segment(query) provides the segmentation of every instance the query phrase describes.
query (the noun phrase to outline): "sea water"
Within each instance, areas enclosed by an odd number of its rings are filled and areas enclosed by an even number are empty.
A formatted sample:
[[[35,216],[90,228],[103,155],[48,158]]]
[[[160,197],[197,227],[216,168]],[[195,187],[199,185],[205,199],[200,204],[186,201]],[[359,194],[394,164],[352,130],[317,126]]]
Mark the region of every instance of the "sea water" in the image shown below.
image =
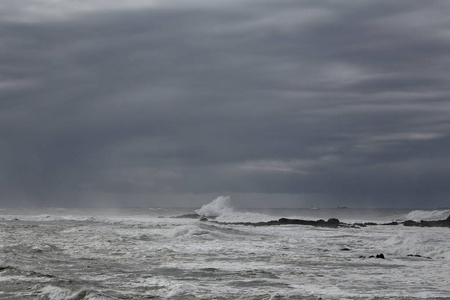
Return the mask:
[[[324,228],[297,225],[257,226],[239,225],[232,222],[256,222],[273,220],[284,217],[314,220],[335,217],[346,223],[403,221],[407,219],[423,220],[444,219],[450,214],[448,210],[429,211],[423,210],[361,209],[234,209],[228,198],[221,197],[199,209],[124,209],[119,211],[102,209],[0,209],[0,299],[7,299],[419,299],[450,299],[450,228],[428,228],[397,226],[370,226],[362,228]],[[187,215],[196,213],[219,222],[201,220]],[[384,253],[385,259],[368,258]]]

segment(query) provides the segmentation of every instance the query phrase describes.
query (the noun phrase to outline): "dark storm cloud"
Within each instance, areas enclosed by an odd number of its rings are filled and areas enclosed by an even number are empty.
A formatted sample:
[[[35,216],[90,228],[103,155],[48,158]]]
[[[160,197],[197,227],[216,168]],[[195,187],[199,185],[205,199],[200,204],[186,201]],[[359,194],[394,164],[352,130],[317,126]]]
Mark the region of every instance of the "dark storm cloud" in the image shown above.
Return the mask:
[[[32,15],[35,10],[5,4],[0,19],[0,134],[0,184],[5,205],[21,200],[40,205],[84,205],[92,201],[115,201],[124,205],[160,205],[169,198],[179,206],[188,205],[181,200],[226,193],[239,195],[237,202],[260,197],[262,205],[284,205],[275,199],[288,198],[296,205],[413,206],[443,206],[450,188],[445,181],[450,176],[449,149],[448,55],[450,48],[449,5],[439,1],[339,1],[249,1],[212,5],[198,3],[139,7],[105,10],[94,3],[88,12],[66,9],[57,14]]]

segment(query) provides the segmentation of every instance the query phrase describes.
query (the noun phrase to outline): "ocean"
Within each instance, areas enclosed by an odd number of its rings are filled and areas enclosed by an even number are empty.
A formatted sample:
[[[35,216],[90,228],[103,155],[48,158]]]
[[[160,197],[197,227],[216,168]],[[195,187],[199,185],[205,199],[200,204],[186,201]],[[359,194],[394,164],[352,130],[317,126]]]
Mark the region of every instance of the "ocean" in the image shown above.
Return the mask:
[[[379,226],[329,228],[297,225],[253,226],[232,223],[270,221],[283,217],[310,220],[334,218],[347,223],[446,219],[450,214],[448,210],[352,209],[234,209],[227,197],[219,197],[211,203],[200,208],[172,209],[153,208],[105,209],[19,208],[1,208],[0,213],[0,299],[264,299],[450,299],[450,228],[430,228],[398,226]],[[202,221],[192,213],[207,217],[210,221]],[[374,258],[381,253],[385,258]]]

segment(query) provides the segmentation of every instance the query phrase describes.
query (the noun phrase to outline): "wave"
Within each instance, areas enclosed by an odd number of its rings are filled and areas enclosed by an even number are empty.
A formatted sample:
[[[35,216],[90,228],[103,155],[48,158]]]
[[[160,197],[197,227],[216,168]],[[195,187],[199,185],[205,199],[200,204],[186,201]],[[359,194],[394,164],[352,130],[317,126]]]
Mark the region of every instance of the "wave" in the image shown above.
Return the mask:
[[[192,225],[181,225],[183,226],[178,226],[170,230],[167,236],[172,238],[176,237],[185,236],[197,236],[201,235],[210,234],[210,231],[200,229],[198,226]]]
[[[204,205],[199,209],[195,211],[197,213],[202,216],[207,217],[218,217],[224,214],[232,213],[233,209],[231,205],[230,196],[220,196],[208,204]]]
[[[270,216],[265,214],[246,212],[242,212],[236,211],[233,207],[231,203],[230,196],[219,196],[208,204],[204,205],[199,209],[195,211],[198,214],[207,218],[213,218],[217,221],[222,222],[261,222],[274,220],[274,216]]]
[[[50,285],[48,285],[41,289],[42,294],[47,296],[50,300],[71,299],[87,299],[88,291],[83,289],[82,289],[78,291],[74,291],[69,289],[57,287]]]
[[[394,253],[400,256],[405,257],[409,255],[419,255],[423,257],[429,257],[435,259],[443,259],[450,260],[450,242],[442,237],[439,232],[431,232],[401,232],[385,241],[384,244]]]
[[[406,215],[406,220],[410,220],[419,221],[423,220],[425,221],[442,220],[447,218],[450,214],[450,210],[446,209],[447,210],[435,210],[431,211],[425,210],[416,210],[412,211]]]
[[[101,295],[100,293],[82,288],[83,289],[74,289],[62,287],[59,287],[51,285],[47,285],[41,289],[41,294],[45,299],[54,300],[79,300],[83,299],[90,300],[111,300],[112,298]]]

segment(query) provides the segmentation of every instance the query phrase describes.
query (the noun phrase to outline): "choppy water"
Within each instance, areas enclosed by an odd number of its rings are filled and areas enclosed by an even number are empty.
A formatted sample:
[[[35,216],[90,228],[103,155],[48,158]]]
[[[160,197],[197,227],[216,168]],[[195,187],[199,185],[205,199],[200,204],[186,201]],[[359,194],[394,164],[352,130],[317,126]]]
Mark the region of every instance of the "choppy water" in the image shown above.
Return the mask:
[[[292,225],[259,227],[227,224],[223,225],[186,218],[171,218],[194,210],[170,210],[130,209],[121,211],[44,209],[2,209],[0,213],[0,298],[5,299],[320,299],[450,299],[450,228],[418,228],[399,226],[377,226],[362,228],[319,228]],[[449,211],[350,210],[292,210],[248,211],[242,212],[222,207],[217,217],[223,221],[261,220],[295,216],[313,219],[335,216],[344,221],[384,221],[401,220],[413,216],[435,218]],[[366,258],[382,252],[387,259]],[[408,257],[409,253],[423,257]]]

